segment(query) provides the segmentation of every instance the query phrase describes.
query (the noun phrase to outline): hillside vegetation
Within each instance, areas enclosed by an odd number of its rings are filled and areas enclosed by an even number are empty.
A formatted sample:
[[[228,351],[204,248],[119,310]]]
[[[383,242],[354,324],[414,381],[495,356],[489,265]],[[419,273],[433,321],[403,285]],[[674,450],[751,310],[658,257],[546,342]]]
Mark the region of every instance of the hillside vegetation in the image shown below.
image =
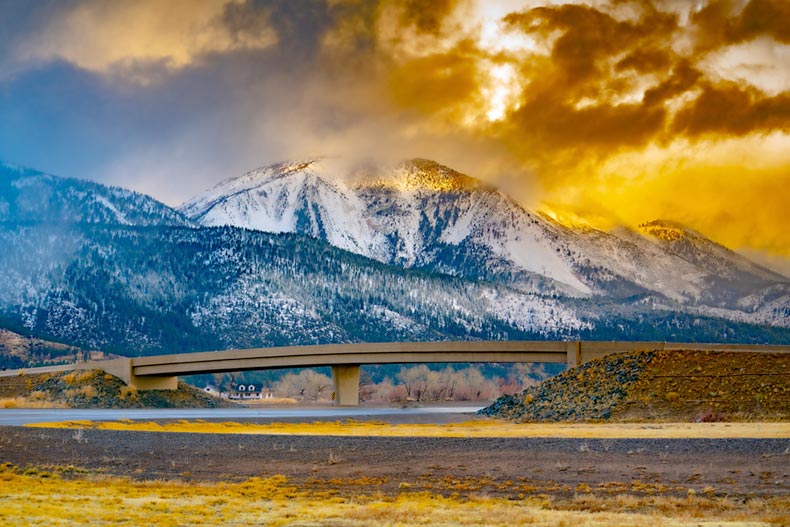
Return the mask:
[[[22,375],[11,377],[0,377],[0,408],[25,407],[100,408],[206,408],[236,406],[231,403],[206,394],[196,388],[179,381],[178,390],[155,390],[139,391],[126,385],[121,379],[100,371],[84,371],[29,375]]]
[[[698,351],[638,351],[595,360],[525,390],[520,394],[502,396],[480,413],[521,422],[540,421],[644,420],[677,421],[786,420],[790,419],[790,356],[781,354]]]
[[[115,357],[99,351],[87,351],[78,347],[56,342],[25,336],[6,329],[0,328],[0,368],[12,369],[78,362],[85,360],[101,360]]]

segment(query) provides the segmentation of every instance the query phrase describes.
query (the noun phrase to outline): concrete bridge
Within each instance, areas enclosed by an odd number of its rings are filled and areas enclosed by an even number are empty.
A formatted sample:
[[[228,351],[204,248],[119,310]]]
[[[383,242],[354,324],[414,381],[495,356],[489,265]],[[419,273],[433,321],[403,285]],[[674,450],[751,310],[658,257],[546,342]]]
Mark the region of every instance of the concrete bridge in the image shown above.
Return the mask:
[[[26,369],[28,373],[82,369],[98,369],[114,375],[140,390],[163,389],[177,389],[177,376],[184,375],[255,370],[327,366],[331,367],[334,386],[334,403],[340,405],[357,405],[359,394],[359,366],[369,364],[451,363],[565,363],[569,369],[606,355],[637,350],[708,350],[746,352],[790,353],[790,346],[648,342],[564,341],[463,341],[448,342],[333,344],[322,345],[243,349],[116,359],[105,361],[91,361],[74,365]],[[5,376],[17,372],[3,372]]]

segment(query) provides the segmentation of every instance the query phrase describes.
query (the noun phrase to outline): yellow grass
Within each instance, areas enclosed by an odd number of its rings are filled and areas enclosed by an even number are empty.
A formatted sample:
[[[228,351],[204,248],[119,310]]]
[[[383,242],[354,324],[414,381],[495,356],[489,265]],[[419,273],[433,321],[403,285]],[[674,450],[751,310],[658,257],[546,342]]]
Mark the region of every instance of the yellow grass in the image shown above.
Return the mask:
[[[359,421],[351,420],[330,422],[257,424],[253,423],[190,421],[183,420],[169,423],[124,420],[106,422],[74,421],[55,423],[37,423],[26,426],[49,428],[95,428],[99,429],[165,432],[298,435],[366,436],[389,437],[541,437],[594,438],[790,438],[790,423],[773,422],[751,423],[666,423],[648,424],[628,423],[574,424],[555,423],[519,424],[490,420],[476,420],[451,424],[392,424],[376,421]]]
[[[276,397],[272,398],[252,399],[248,400],[234,401],[247,406],[255,406],[259,405],[261,406],[284,405],[292,405],[297,404],[298,401],[296,399],[285,397]]]
[[[29,397],[0,398],[0,409],[25,408],[32,408],[36,409],[47,408],[68,408],[68,404],[49,401],[33,396]]]
[[[750,527],[781,525],[789,519],[779,511],[787,510],[787,498],[756,499],[734,511],[732,502],[699,498],[666,499],[649,513],[600,512],[607,507],[601,501],[574,501],[564,510],[554,509],[550,499],[542,497],[509,500],[501,498],[444,496],[423,492],[406,491],[396,496],[371,495],[343,496],[334,491],[305,489],[291,485],[285,477],[253,478],[245,482],[196,484],[179,481],[131,481],[127,479],[86,474],[72,467],[43,469],[28,468],[23,472],[11,465],[0,465],[0,525],[7,526],[95,525],[137,526],[142,525],[172,526],[235,525],[297,526],[318,525],[338,527],[439,525],[448,526],[516,525],[593,527],[604,526],[663,527],[709,526]]]

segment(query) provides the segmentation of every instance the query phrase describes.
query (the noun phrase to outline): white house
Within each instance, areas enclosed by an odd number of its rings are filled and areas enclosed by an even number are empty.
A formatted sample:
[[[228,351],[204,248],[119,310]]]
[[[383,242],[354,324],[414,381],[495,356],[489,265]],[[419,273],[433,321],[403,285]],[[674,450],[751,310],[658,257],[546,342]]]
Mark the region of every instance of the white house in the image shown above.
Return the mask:
[[[258,400],[263,398],[263,393],[260,388],[252,384],[239,384],[231,387],[229,398],[235,400]]]

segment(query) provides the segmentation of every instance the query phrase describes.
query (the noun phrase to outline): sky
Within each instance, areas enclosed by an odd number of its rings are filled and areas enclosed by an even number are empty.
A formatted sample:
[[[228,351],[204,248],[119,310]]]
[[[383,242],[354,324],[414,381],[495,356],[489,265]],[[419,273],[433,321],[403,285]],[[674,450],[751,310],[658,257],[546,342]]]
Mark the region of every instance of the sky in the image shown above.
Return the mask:
[[[128,187],[176,206],[221,180],[276,162],[328,155],[351,164],[372,161],[388,163],[415,157],[429,158],[499,186],[527,206],[578,214],[603,227],[618,222],[632,225],[658,218],[680,221],[729,246],[790,272],[790,2],[779,0],[616,0],[605,1],[465,0],[0,0],[0,159],[56,174]]]

